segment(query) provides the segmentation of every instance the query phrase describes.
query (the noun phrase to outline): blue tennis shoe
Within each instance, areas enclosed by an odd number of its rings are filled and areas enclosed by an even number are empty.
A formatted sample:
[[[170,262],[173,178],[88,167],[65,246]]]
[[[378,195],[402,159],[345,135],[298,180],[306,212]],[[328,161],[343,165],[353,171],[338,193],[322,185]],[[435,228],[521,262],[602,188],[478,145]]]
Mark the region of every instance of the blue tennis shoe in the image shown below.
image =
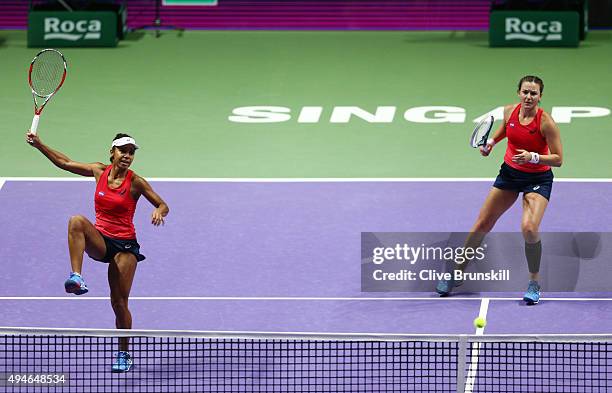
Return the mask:
[[[530,280],[529,282],[527,291],[524,296],[523,299],[528,305],[533,305],[538,303],[540,298],[541,293],[540,292],[540,287],[537,281]]]
[[[436,291],[441,297],[445,297],[450,295],[451,291],[455,288],[461,286],[463,283],[463,281],[456,281],[452,279],[450,280],[440,280],[437,285],[436,287]]]
[[[115,361],[112,366],[112,372],[117,373],[124,373],[130,371],[131,367],[132,367],[133,363],[131,356],[129,352],[123,351],[118,351]]]
[[[85,283],[80,274],[72,272],[69,278],[64,282],[65,289],[67,293],[73,293],[76,295],[81,295],[87,293],[88,289]]]

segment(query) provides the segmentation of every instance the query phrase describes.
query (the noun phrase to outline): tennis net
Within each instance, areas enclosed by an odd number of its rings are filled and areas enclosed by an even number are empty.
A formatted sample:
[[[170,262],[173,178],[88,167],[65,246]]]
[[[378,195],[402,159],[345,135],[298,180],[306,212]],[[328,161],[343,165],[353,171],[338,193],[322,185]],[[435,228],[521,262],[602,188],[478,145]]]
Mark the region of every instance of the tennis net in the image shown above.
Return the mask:
[[[0,392],[454,392],[612,392],[612,335],[521,336],[342,334],[216,332],[0,328]],[[111,368],[121,337],[130,337],[130,351],[135,364],[128,373],[112,373]]]

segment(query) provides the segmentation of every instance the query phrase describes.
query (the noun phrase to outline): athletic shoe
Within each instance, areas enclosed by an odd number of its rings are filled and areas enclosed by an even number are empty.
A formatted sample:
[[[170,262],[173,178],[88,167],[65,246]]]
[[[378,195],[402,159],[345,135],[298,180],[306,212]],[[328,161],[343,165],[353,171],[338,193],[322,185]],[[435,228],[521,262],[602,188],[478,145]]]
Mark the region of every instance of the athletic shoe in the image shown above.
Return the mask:
[[[117,373],[124,373],[130,371],[131,367],[132,367],[133,363],[131,356],[128,352],[123,351],[119,351],[115,360],[112,366],[112,372]]]
[[[452,279],[450,280],[440,280],[437,285],[436,288],[436,292],[442,297],[444,297],[449,296],[453,288],[461,286],[463,283],[463,281],[456,281]]]
[[[540,298],[540,288],[539,284],[535,281],[531,280],[529,282],[527,291],[524,296],[523,299],[528,305],[533,305],[538,303]]]
[[[65,289],[67,293],[73,293],[76,295],[81,295],[87,293],[88,289],[80,274],[72,272],[68,279],[64,282]]]

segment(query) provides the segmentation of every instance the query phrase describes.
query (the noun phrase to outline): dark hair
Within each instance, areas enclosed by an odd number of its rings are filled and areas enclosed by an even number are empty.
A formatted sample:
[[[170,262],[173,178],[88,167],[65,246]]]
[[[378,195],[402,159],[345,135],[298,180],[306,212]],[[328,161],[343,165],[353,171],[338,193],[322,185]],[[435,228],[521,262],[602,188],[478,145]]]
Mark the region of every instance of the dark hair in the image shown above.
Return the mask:
[[[527,75],[520,79],[518,86],[517,91],[520,91],[523,82],[532,82],[538,84],[540,88],[540,94],[542,94],[544,89],[544,84],[541,78],[531,75]]]
[[[117,133],[113,140],[114,141],[121,138],[126,137],[131,137],[130,135],[123,133]],[[111,154],[110,161],[112,164],[113,160],[112,155]],[[111,150],[111,151],[116,148],[114,146]]]
[[[113,141],[124,137],[130,137],[131,139],[131,136],[127,134],[123,133],[118,133],[113,139]]]

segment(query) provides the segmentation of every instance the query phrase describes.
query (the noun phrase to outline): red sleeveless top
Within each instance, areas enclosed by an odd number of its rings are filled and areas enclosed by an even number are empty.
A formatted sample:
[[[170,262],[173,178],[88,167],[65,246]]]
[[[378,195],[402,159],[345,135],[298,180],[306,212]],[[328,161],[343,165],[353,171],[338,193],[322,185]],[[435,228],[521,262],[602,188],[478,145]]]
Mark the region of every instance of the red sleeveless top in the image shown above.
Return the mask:
[[[527,163],[521,165],[512,161],[513,156],[519,154],[517,149],[523,149],[530,152],[535,152],[541,155],[545,155],[549,154],[549,149],[545,139],[542,135],[540,130],[543,110],[538,108],[535,118],[527,125],[522,125],[519,120],[519,113],[521,106],[519,103],[512,113],[506,125],[506,135],[508,139],[507,148],[504,158],[504,162],[511,167],[524,172],[537,173],[549,170],[550,166],[538,164]]]
[[[130,192],[132,181],[133,172],[129,169],[121,185],[117,188],[110,188],[108,185],[108,178],[112,165],[109,165],[102,174],[96,186],[94,201],[96,217],[95,228],[99,230],[105,236],[117,239],[136,239],[136,234],[133,219],[136,207],[136,202],[132,197]]]

